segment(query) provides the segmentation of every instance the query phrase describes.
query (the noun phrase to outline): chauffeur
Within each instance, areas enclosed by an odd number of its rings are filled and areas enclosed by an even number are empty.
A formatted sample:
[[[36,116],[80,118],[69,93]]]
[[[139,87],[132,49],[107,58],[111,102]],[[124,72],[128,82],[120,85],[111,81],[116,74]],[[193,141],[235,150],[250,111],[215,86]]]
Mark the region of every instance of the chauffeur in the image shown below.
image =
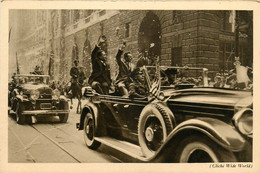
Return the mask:
[[[129,85],[129,98],[145,98],[147,95],[147,90],[144,83],[145,83],[144,79],[144,75],[142,71],[141,72],[140,68],[137,68],[133,71],[132,76],[132,80],[130,84]]]

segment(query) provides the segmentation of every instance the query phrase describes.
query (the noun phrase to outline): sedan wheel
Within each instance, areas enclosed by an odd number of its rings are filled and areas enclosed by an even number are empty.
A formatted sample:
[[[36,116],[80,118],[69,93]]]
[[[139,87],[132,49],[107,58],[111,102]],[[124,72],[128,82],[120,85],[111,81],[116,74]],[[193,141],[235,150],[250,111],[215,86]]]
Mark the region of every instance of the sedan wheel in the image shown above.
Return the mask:
[[[22,114],[23,110],[24,110],[23,105],[19,104],[21,103],[19,101],[16,106],[16,121],[17,123],[22,125],[23,124],[25,123],[25,115]]]
[[[63,113],[65,114],[60,114],[59,117],[61,123],[66,123],[68,119],[69,115],[68,113]]]
[[[189,137],[181,142],[179,146],[180,146],[177,150],[179,153],[177,157],[178,157],[178,162],[187,163],[196,163],[217,162],[232,162],[236,161],[235,157],[232,152],[228,151],[205,137],[197,135],[191,137]]]
[[[85,115],[84,124],[84,139],[87,146],[92,149],[97,149],[99,147],[101,143],[99,142],[94,139],[95,135],[95,123],[93,115],[89,113],[87,113],[86,117]]]
[[[143,152],[144,156],[149,157],[147,158],[152,157],[155,153],[165,141],[169,133],[172,131],[173,127],[172,123],[169,116],[166,112],[167,111],[162,111],[162,108],[158,105],[154,105],[150,107],[140,116],[138,126],[138,135],[139,143]]]

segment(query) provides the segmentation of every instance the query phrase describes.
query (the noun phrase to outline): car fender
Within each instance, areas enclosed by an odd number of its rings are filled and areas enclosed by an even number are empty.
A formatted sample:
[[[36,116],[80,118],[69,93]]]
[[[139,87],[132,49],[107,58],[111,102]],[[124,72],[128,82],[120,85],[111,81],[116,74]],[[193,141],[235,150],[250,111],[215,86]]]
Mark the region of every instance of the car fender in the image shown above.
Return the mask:
[[[170,158],[172,154],[170,151],[174,152],[181,140],[189,136],[190,135],[196,134],[200,134],[206,136],[216,143],[224,148],[233,152],[238,152],[243,150],[247,143],[245,139],[238,133],[234,127],[222,121],[216,119],[208,118],[197,118],[195,119],[191,119],[183,122],[178,125],[168,136],[165,142],[159,149],[154,156],[154,157],[147,159],[150,161],[156,162],[161,161],[168,158],[169,156]]]
[[[95,122],[95,128],[97,128],[98,120],[97,121],[98,109],[96,105],[95,106],[92,102],[91,103],[89,99],[84,100],[85,103],[84,104],[81,115],[80,120],[79,130],[83,130],[84,120],[87,113],[92,113],[90,114],[94,115],[95,120],[96,124]]]
[[[63,95],[62,95],[58,98],[62,101],[64,101],[68,102],[70,99],[67,98]]]
[[[25,99],[22,95],[16,95],[17,100],[23,102],[29,101],[26,97]]]

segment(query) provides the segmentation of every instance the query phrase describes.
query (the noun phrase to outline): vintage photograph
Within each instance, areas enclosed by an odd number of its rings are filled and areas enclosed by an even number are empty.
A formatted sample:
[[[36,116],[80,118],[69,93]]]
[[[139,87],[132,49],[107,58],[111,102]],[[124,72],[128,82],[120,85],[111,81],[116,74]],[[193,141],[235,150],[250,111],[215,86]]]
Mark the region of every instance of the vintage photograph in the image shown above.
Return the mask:
[[[253,10],[136,10],[92,9],[9,9],[8,44],[9,49],[8,70],[8,163],[200,163],[229,162],[253,163],[253,38]]]

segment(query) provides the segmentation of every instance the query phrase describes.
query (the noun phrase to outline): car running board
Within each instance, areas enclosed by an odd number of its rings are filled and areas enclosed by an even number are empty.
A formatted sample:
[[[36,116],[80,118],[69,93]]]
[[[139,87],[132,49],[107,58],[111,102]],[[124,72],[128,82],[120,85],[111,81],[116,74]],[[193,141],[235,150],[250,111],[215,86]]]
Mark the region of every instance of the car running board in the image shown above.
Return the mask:
[[[102,143],[103,144],[108,146],[125,154],[135,159],[137,159],[144,162],[147,162],[148,160],[142,153],[141,149],[142,148],[137,145],[124,141],[119,140],[109,137],[95,137],[95,140]]]

